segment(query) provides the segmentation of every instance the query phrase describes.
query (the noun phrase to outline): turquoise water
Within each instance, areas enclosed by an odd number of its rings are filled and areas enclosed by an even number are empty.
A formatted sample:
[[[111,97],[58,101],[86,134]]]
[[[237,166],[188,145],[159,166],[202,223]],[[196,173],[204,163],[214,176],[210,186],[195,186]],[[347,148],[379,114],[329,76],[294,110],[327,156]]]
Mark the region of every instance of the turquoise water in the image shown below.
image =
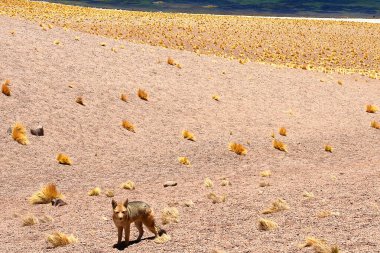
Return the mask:
[[[249,15],[307,17],[339,17],[372,18],[380,18],[380,0],[364,0],[360,1],[346,0],[321,0],[317,1],[293,0],[194,0],[196,1],[184,0],[177,1],[169,0],[77,0],[50,0],[49,2],[63,3],[67,4],[108,8],[133,10],[154,11],[175,12],[198,13],[226,14]]]

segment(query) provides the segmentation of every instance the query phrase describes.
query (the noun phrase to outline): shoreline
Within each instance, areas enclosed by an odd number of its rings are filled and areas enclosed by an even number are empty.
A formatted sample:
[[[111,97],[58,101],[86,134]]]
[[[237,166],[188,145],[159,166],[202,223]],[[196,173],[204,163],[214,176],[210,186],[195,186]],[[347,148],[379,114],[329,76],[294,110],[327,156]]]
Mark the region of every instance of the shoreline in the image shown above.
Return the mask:
[[[367,23],[380,24],[380,18],[349,18],[351,17],[344,18],[338,17],[334,18],[314,17],[293,17],[283,16],[249,15],[227,14],[198,13],[176,12],[157,11],[151,10],[153,11],[143,10],[134,10],[114,8],[105,8],[92,6],[76,5],[64,3],[59,3],[44,1],[32,1],[30,2],[36,2],[36,3],[40,2],[48,4],[61,5],[76,7],[95,9],[103,11],[107,11],[111,10],[116,11],[139,12],[148,13],[156,13],[171,14],[176,15],[174,14],[187,15],[205,16],[226,17],[238,17],[249,18],[272,19],[296,20],[308,20],[331,21],[337,21]]]

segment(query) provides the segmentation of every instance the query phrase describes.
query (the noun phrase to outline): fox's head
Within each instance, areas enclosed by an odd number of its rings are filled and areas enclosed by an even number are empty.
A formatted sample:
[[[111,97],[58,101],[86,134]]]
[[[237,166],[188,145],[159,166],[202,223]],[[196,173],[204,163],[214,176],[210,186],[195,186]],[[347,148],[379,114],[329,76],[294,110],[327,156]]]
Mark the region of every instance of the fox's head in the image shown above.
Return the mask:
[[[114,200],[112,199],[113,214],[113,218],[116,220],[120,220],[121,221],[126,218],[128,218],[128,212],[127,208],[128,204],[128,199],[123,203],[118,203]]]

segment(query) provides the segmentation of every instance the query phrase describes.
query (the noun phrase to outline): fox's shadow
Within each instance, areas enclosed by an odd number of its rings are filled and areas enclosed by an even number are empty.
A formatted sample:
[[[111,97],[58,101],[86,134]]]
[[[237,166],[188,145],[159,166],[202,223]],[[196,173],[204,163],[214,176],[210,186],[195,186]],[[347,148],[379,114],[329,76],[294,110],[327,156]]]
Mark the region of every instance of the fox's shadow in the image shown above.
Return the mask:
[[[129,242],[128,246],[124,243],[126,242],[124,241],[119,244],[115,244],[114,243],[113,248],[115,248],[121,251],[122,250],[126,249],[127,247],[131,245],[136,244],[142,241],[147,240],[152,240],[156,238],[153,236],[150,237],[147,237],[140,240],[136,240],[130,241]]]

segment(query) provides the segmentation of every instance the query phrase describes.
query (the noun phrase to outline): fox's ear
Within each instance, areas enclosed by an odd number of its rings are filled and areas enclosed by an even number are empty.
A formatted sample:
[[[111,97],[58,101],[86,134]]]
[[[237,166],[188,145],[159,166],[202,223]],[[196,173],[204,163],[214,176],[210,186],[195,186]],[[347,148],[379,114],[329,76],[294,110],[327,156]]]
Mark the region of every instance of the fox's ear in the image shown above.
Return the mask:
[[[113,209],[115,209],[117,205],[117,203],[113,198],[112,201],[112,205]]]
[[[123,204],[127,209],[128,204],[128,200],[127,198]]]

